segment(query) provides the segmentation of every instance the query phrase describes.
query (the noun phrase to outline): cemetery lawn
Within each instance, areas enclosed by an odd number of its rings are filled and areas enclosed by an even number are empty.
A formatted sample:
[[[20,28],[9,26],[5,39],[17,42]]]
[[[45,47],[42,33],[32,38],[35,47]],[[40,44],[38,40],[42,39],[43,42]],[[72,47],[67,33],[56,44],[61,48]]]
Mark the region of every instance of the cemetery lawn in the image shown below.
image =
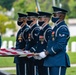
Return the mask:
[[[15,63],[13,63],[14,59],[14,57],[0,57],[0,68],[3,67],[14,67],[15,65]]]
[[[71,36],[68,43],[69,47],[70,52],[71,50],[71,44],[72,42],[76,42],[76,36],[72,37]]]
[[[67,68],[66,75],[76,75],[76,67],[69,67],[71,68]],[[12,74],[16,74],[16,70],[8,70],[5,72],[8,72]]]
[[[67,68],[66,75],[76,75],[76,67],[69,67],[71,68]]]
[[[0,68],[3,67],[15,67],[15,64],[13,63],[14,59],[14,57],[0,57]],[[69,50],[68,54],[70,58],[71,64],[76,64],[76,52],[72,53],[74,52],[70,52],[71,50],[71,42],[76,42],[76,35],[75,37],[71,37],[68,43],[69,45]],[[67,69],[66,75],[75,75],[76,73],[76,67],[71,67]],[[11,40],[11,41],[15,42],[16,38],[17,37],[2,37],[2,41],[5,41],[6,39],[7,42]],[[7,72],[14,74],[16,74],[16,71],[14,70],[7,70]]]
[[[71,64],[76,64],[76,52],[68,52],[68,53],[70,60]]]
[[[14,59],[14,57],[0,57],[0,67],[11,67],[15,66],[15,63],[13,63]],[[76,51],[75,53],[69,52],[68,53],[68,54],[70,58],[71,64],[76,64]]]
[[[2,41],[8,41],[6,42],[10,41],[13,41],[14,43],[16,39],[17,38],[13,36],[11,37],[2,37]]]

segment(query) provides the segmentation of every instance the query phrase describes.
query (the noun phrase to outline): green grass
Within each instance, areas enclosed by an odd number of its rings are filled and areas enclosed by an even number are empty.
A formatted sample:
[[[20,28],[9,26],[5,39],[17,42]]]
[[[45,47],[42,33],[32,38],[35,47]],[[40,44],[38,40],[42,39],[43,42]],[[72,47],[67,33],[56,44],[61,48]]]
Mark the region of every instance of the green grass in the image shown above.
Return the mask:
[[[76,75],[76,67],[69,67],[71,68],[67,68],[66,73],[66,75]],[[9,72],[11,74],[16,74],[16,70],[6,70],[6,72]]]
[[[13,57],[0,57],[0,67],[11,67],[16,65],[13,63],[14,59]],[[76,57],[76,53],[68,52],[68,54],[70,58],[71,64],[76,64],[76,59],[75,61]]]
[[[76,75],[76,67],[69,67],[71,68],[67,68],[66,75]],[[16,74],[16,70],[8,70],[5,72],[8,72],[12,74]]]
[[[71,64],[76,64],[76,52],[68,52],[69,57],[71,62]]]
[[[76,36],[72,37],[71,36],[68,43],[69,47],[70,52],[71,50],[71,44],[72,42],[76,42]]]
[[[13,63],[14,58],[12,57],[0,57],[0,68],[3,67],[12,67],[16,65]],[[71,42],[76,41],[76,35],[75,37],[71,37],[68,43],[69,45],[69,50],[70,50],[68,53],[68,54],[70,58],[71,64],[76,64],[76,53],[74,52],[75,53],[70,52],[71,51]],[[76,75],[76,67],[71,67],[67,69],[66,74],[67,75]],[[14,43],[16,39],[16,37],[2,37],[2,41],[7,40],[8,41],[12,40]],[[8,70],[10,71],[5,71],[13,74],[16,74],[16,71],[14,70]]]
[[[11,74],[16,74],[16,70],[7,70],[5,71]]]
[[[67,69],[66,74],[67,75],[76,75],[76,67],[71,67]]]
[[[14,58],[12,57],[0,57],[0,68],[3,67],[11,67],[15,66],[14,62],[13,64]]]
[[[76,67],[69,67],[71,68],[67,68],[66,73],[66,75],[76,75]],[[5,72],[9,72],[11,74],[16,74],[16,70],[8,70]]]
[[[17,37],[2,37],[2,41],[5,41],[6,39],[7,42],[11,40],[14,42],[15,42],[16,38]]]

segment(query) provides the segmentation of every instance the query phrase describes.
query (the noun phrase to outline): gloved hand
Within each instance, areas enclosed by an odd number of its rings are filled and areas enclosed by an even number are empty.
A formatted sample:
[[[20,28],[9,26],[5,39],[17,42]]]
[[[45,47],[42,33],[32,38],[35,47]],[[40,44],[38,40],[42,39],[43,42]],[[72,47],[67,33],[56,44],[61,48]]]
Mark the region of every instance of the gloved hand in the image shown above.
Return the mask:
[[[34,59],[39,60],[43,59],[39,56],[34,56],[33,55]]]
[[[47,56],[44,51],[42,52],[40,52],[39,55],[42,59],[46,57]]]

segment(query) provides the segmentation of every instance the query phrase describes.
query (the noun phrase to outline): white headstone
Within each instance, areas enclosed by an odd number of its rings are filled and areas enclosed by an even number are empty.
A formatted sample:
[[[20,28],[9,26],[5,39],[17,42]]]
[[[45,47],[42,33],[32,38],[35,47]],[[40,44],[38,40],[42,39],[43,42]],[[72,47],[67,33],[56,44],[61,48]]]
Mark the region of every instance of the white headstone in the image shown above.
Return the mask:
[[[13,46],[13,41],[9,41],[8,44],[8,48],[14,47]]]
[[[72,42],[71,47],[71,52],[76,52],[76,42]]]
[[[3,41],[2,44],[1,48],[7,48],[7,41]]]

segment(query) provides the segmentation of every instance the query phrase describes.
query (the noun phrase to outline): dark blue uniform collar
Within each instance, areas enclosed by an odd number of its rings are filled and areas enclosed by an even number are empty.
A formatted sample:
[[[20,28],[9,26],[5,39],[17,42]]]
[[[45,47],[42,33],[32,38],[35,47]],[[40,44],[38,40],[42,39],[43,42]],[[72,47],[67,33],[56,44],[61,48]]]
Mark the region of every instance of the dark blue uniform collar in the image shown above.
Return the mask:
[[[48,24],[41,30],[45,30],[51,26]]]
[[[26,25],[24,25],[21,29],[22,31],[26,29],[24,28],[30,28]]]
[[[56,26],[58,27],[62,25],[66,25],[64,20],[60,22],[55,25]]]
[[[30,28],[31,30],[38,26],[39,25],[35,24]]]

